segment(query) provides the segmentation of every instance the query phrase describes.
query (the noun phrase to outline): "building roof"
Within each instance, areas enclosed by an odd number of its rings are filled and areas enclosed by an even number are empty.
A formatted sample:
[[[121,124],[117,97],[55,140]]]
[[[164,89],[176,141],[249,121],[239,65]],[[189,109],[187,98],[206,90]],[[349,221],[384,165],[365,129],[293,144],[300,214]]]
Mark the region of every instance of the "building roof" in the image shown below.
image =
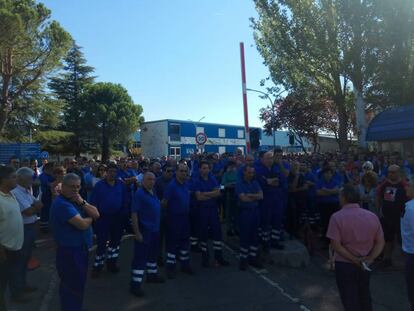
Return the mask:
[[[170,122],[183,123],[196,124],[197,126],[208,125],[220,126],[227,127],[239,127],[244,128],[244,125],[239,125],[225,124],[215,123],[205,122],[201,122],[189,120],[185,120],[167,119],[162,119],[160,120],[146,121],[142,124],[154,123],[163,122]],[[253,127],[249,126],[250,129],[260,129],[257,127]]]
[[[373,119],[369,125],[367,133],[367,141],[394,141],[410,139],[414,139],[414,105],[408,105],[404,106],[398,107],[388,109],[380,113]]]

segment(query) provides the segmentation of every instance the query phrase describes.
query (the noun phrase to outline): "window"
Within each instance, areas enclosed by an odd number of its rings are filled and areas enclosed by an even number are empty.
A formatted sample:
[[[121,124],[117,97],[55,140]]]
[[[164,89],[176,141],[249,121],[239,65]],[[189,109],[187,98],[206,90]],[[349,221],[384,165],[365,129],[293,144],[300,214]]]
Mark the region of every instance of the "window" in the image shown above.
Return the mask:
[[[169,126],[170,141],[181,141],[180,128],[180,124],[175,123],[171,123]]]
[[[244,130],[240,130],[240,128],[237,132],[238,139],[239,138],[244,138]]]
[[[222,154],[226,152],[226,147],[224,146],[219,146],[218,150],[219,154]]]
[[[181,147],[170,147],[170,157],[174,159],[179,160],[181,157]]]
[[[223,138],[226,136],[225,129],[221,128],[219,128],[218,131],[218,137]]]

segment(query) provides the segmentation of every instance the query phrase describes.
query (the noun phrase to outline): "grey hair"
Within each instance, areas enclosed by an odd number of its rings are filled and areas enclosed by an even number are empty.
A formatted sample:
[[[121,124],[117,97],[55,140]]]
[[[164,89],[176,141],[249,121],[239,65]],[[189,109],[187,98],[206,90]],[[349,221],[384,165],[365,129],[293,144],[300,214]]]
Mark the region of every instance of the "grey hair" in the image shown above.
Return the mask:
[[[34,175],[34,171],[31,168],[27,167],[20,167],[16,172],[16,174],[17,178],[22,177],[32,177]]]
[[[74,181],[81,181],[80,177],[77,175],[73,173],[69,173],[65,175],[62,181],[62,184],[68,185],[70,183]]]

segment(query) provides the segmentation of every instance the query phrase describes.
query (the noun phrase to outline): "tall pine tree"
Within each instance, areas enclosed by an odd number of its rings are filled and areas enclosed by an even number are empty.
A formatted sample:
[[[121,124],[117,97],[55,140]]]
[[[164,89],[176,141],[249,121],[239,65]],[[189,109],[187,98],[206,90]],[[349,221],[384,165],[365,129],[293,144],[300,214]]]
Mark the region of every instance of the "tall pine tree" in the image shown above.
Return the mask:
[[[82,95],[85,91],[87,87],[93,84],[95,77],[91,74],[94,72],[94,68],[88,65],[79,45],[74,42],[72,46],[64,60],[64,66],[62,72],[56,77],[52,78],[49,87],[54,93],[57,98],[65,103],[63,111],[63,116],[62,125],[65,131],[69,131],[74,134],[71,140],[72,149],[77,157],[81,152],[87,150],[87,141],[89,137],[84,117],[85,111],[82,99]]]

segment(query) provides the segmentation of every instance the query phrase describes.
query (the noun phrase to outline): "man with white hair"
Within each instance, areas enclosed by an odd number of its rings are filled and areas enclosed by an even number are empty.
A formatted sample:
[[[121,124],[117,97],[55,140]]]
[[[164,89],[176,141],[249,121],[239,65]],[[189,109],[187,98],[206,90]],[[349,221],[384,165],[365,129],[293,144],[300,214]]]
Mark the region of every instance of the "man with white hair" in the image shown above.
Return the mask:
[[[34,287],[28,286],[26,282],[27,264],[31,256],[36,234],[36,229],[35,227],[37,219],[37,215],[41,210],[44,205],[33,196],[32,188],[34,171],[27,167],[22,167],[16,171],[17,179],[17,186],[11,192],[15,197],[18,202],[23,219],[24,227],[24,240],[22,248],[19,252],[19,254],[16,259],[15,269],[12,273],[11,282],[11,288],[13,288],[15,292],[22,292],[26,293],[35,291],[38,288]]]

